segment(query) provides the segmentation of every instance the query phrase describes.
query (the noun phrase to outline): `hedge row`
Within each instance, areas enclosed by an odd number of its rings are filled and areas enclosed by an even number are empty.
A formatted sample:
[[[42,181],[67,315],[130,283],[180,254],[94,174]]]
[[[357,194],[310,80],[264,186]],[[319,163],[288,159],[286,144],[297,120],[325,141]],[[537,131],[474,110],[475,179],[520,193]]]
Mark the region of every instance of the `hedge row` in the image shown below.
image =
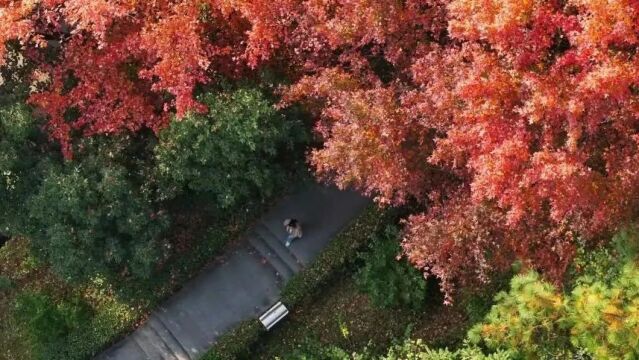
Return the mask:
[[[214,347],[205,354],[201,360],[233,360],[241,358],[249,358],[250,349],[259,339],[261,335],[266,331],[258,319],[250,319],[242,322],[232,330],[221,336],[217,341]]]
[[[297,274],[287,283],[282,291],[282,301],[287,307],[291,308],[310,298],[325,285],[329,283],[333,277],[340,273],[350,262],[357,258],[357,254],[375,232],[383,221],[384,213],[375,206],[371,206],[354,220],[347,228],[338,234],[320,254],[311,265]],[[257,319],[251,319],[243,322],[233,330],[220,337],[212,349],[204,355],[203,360],[227,360],[248,358],[252,347],[266,331]]]

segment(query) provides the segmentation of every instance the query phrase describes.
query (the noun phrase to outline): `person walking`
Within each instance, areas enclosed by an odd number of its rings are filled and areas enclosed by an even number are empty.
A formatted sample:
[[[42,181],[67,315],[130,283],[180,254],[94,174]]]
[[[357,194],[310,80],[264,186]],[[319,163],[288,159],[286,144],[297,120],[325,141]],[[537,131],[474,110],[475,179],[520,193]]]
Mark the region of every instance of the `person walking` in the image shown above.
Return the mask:
[[[288,234],[285,245],[286,247],[290,247],[291,244],[294,239],[301,239],[303,234],[301,225],[298,220],[293,218],[288,218],[290,219],[285,219],[283,224]]]

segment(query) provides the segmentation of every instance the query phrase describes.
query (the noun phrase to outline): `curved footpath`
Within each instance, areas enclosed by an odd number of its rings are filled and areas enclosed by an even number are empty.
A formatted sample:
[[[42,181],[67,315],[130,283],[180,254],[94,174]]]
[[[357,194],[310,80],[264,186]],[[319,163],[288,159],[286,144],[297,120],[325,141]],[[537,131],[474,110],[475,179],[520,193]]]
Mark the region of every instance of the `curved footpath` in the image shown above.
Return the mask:
[[[257,222],[254,228],[244,236],[243,244],[225,257],[223,262],[214,264],[204,270],[151,314],[148,320],[134,332],[98,356],[97,360],[195,360],[205,353],[216,341],[219,336],[243,320],[257,317],[278,301],[281,288],[291,276],[298,272],[315,258],[334,236],[369,204],[369,200],[352,191],[341,191],[312,184],[307,188],[284,198]],[[290,248],[284,247],[285,233],[282,222],[287,216],[301,220],[305,238],[293,242]]]

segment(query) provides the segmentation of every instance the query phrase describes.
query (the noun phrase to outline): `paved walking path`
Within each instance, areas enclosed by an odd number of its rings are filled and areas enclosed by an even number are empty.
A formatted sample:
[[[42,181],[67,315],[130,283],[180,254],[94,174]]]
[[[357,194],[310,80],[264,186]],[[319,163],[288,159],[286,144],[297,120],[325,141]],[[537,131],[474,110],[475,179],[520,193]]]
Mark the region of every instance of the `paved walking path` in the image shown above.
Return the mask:
[[[215,342],[219,336],[243,320],[258,317],[278,300],[282,286],[291,276],[310,263],[329,242],[336,233],[365,208],[369,201],[353,192],[313,185],[285,198],[263,217],[245,237],[243,244],[225,258],[224,263],[212,265],[156,310],[143,325],[133,333],[98,356],[97,360],[195,360],[205,353]],[[301,220],[305,238],[293,242],[289,249],[284,246],[285,232],[281,221],[289,216]]]

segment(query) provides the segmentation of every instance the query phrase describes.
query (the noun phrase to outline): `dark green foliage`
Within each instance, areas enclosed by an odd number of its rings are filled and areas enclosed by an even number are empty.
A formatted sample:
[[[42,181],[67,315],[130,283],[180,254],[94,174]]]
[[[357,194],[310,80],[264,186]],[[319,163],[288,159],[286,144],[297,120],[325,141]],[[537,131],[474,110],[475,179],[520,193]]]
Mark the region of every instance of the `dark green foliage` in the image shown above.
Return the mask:
[[[207,93],[200,96],[199,100],[210,108],[206,115],[190,114],[178,121],[173,121],[167,129],[161,132],[159,144],[156,149],[157,171],[159,175],[162,198],[172,198],[185,191],[212,198],[219,208],[233,207],[252,199],[271,195],[285,177],[285,164],[279,164],[275,161],[282,153],[291,150],[303,132],[299,131],[300,123],[286,119],[274,109],[272,104],[257,89],[241,89],[231,92]]]
[[[465,312],[469,319],[469,323],[476,323],[483,320],[484,316],[489,312],[494,302],[492,296],[481,296],[484,294],[479,294],[470,296],[463,301]]]
[[[639,229],[636,225],[632,225],[623,229],[617,233],[615,235],[612,240],[613,246],[619,260],[626,261],[632,261],[636,260],[639,253]]]
[[[91,140],[83,144],[85,150],[75,161],[62,164],[51,164],[41,184],[28,202],[28,208],[31,219],[28,233],[34,245],[59,274],[70,281],[83,281],[96,274],[112,275],[116,274],[125,275],[129,273],[138,277],[148,277],[156,265],[163,260],[165,247],[162,243],[161,236],[168,226],[168,219],[142,191],[142,187],[137,185],[128,168],[118,160],[118,152],[106,141]]]
[[[460,297],[460,303],[464,308],[464,310],[470,324],[474,324],[483,320],[488,313],[495,302],[494,298],[496,294],[509,288],[511,279],[520,269],[521,264],[517,261],[513,266],[513,271],[500,274],[492,278],[490,283],[486,284],[481,289],[473,288],[463,292]]]
[[[12,289],[14,285],[10,278],[0,275],[0,294],[5,291]]]
[[[7,235],[15,235],[23,222],[28,221],[24,208],[25,200],[39,180],[41,172],[38,168],[38,163],[49,156],[44,152],[46,148],[46,137],[42,127],[43,119],[33,116],[32,111],[24,102],[30,91],[30,86],[36,86],[30,77],[31,67],[28,60],[19,52],[21,46],[16,42],[11,42],[7,45],[6,63],[0,67],[0,232]]]
[[[27,331],[34,350],[34,354],[37,359],[51,359],[58,356],[59,349],[57,346],[71,331],[79,327],[89,319],[89,314],[85,305],[78,298],[71,301],[56,303],[48,296],[43,294],[26,292],[18,296],[15,307],[15,315],[18,321],[26,325]]]
[[[613,247],[607,247],[596,249],[590,249],[578,248],[577,255],[572,265],[572,269],[571,286],[573,287],[589,283],[596,281],[600,281],[606,283],[610,283],[619,275],[620,267],[610,262],[612,259],[616,258],[617,254]]]
[[[68,332],[69,328],[63,313],[58,309],[49,297],[41,294],[29,293],[23,293],[16,299],[15,312],[17,318],[26,323],[35,341],[47,341],[48,338],[58,338],[64,335]]]
[[[637,254],[639,254],[639,229],[635,226],[631,226],[621,230],[614,235],[609,245],[607,246],[594,249],[578,248],[577,255],[572,266],[572,287],[590,284],[598,282],[609,285],[619,277],[623,267],[627,262],[636,260]]]
[[[337,235],[325,249],[320,254],[310,266],[304,269],[290,280],[286,285],[282,292],[282,298],[283,302],[290,306],[294,306],[305,297],[308,296],[325,284],[347,264],[355,259],[359,250],[368,242],[377,229],[382,220],[383,212],[375,207],[371,207],[350,224],[348,228]]]
[[[466,344],[453,352],[447,349],[435,349],[428,346],[419,340],[407,340],[404,342],[396,345],[390,348],[387,354],[376,359],[379,360],[470,360],[506,360],[515,359],[514,354],[502,350],[486,354],[477,346]],[[374,358],[367,358],[372,360]]]
[[[404,306],[418,310],[424,303],[426,295],[426,282],[421,272],[409,265],[405,259],[398,259],[401,250],[399,243],[399,229],[389,225],[382,236],[378,236],[371,242],[368,252],[363,255],[364,265],[357,275],[357,282],[363,292],[368,294],[373,303],[380,307],[387,307]]]
[[[23,152],[33,152],[39,133],[37,126],[37,122],[26,105],[18,104],[12,104],[0,107],[0,151],[0,165],[3,170],[21,169],[31,164],[34,159],[28,159],[24,165],[25,160]],[[3,174],[3,190],[9,187],[16,181],[11,181],[7,174]]]
[[[258,340],[260,336],[265,330],[261,323],[256,319],[245,321],[229,332],[220,337],[217,341],[214,348],[205,354],[202,360],[233,360],[243,358],[249,359],[251,346]]]
[[[0,230],[9,235],[15,235],[23,224],[28,221],[24,206],[27,198],[41,179],[41,168],[40,164],[43,160],[43,155],[40,148],[43,136],[39,127],[41,122],[32,116],[31,111],[27,106],[19,104],[0,105]]]

